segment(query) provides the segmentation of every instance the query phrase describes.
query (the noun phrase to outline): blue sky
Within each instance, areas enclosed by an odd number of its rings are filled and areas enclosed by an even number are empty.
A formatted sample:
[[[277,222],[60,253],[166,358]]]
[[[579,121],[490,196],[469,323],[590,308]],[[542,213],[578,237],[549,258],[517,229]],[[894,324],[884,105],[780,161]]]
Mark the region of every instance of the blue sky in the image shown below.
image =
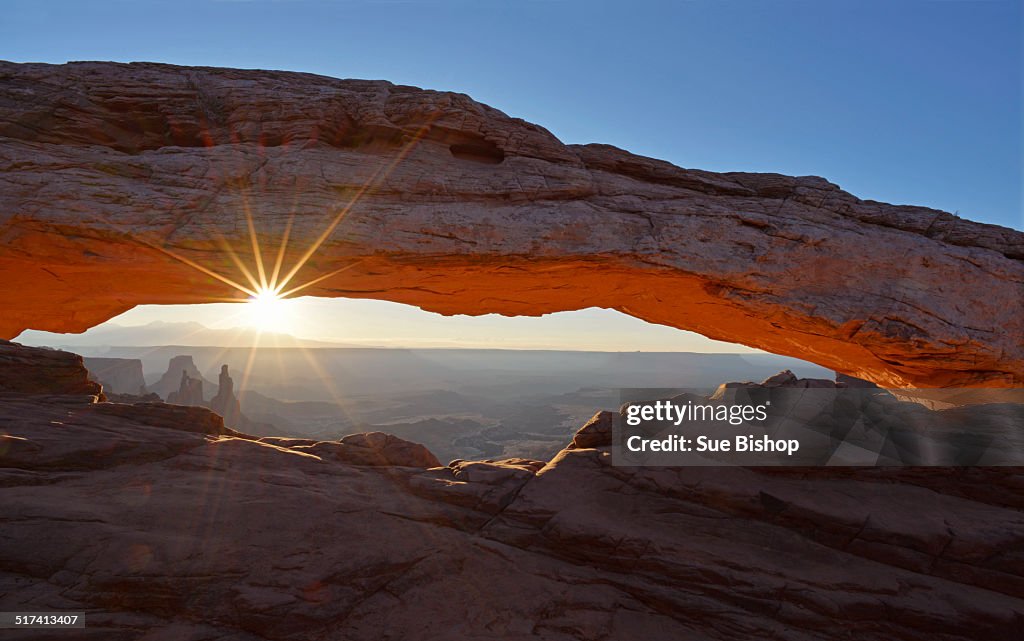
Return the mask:
[[[382,78],[404,84],[464,92],[503,111],[542,124],[566,142],[604,142],[686,166],[719,171],[773,171],[797,175],[822,175],[862,198],[937,207],[976,220],[1022,229],[1022,1],[967,1],[943,0],[694,0],[689,2],[540,0],[250,0],[63,2],[7,0],[0,21],[0,57],[13,61],[148,60],[182,64],[299,70],[340,77]]]

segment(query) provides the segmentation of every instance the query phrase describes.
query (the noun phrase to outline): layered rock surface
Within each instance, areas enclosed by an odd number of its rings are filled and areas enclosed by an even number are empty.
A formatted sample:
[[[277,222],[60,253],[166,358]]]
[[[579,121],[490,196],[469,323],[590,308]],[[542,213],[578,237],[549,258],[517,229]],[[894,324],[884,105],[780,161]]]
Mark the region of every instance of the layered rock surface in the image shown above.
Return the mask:
[[[34,396],[39,395],[82,395],[97,396],[102,394],[102,386],[90,378],[81,356],[58,350],[26,348],[18,344],[0,339],[0,391],[10,393]]]
[[[4,487],[4,536],[0,538],[0,610],[86,610],[87,628],[75,632],[75,639],[287,640],[330,639],[654,639],[947,639],[1019,640],[1024,622],[1024,476],[1020,469],[862,469],[620,468],[611,466],[605,438],[608,414],[600,414],[553,460],[455,461],[444,468],[407,443],[382,435],[361,435],[347,445],[380,453],[360,461],[337,455],[347,448],[286,438],[255,440],[224,428],[209,410],[155,404],[123,405],[66,394],[59,383],[48,397],[0,392],[0,482]],[[65,639],[68,632],[6,631],[5,639]],[[22,363],[52,356],[21,348]]]
[[[378,81],[338,80],[308,74],[114,63],[0,64],[0,310],[0,336],[13,337],[25,328],[79,332],[140,303],[198,303],[245,295],[195,265],[243,285],[260,277],[252,240],[257,239],[269,279],[278,254],[290,287],[311,283],[304,295],[387,298],[443,313],[533,315],[594,306],[803,359],[888,386],[1021,386],[1024,381],[1024,234],[930,209],[861,200],[822,178],[688,170],[604,145],[564,145],[544,129],[475,102],[465,95],[422,90]]]

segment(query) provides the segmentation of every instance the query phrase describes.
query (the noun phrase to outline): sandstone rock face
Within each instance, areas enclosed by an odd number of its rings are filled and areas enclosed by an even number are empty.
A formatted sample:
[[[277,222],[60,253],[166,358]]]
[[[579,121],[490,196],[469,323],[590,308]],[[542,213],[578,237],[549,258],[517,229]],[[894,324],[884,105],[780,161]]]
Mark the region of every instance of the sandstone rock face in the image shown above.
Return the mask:
[[[688,170],[604,145],[564,145],[545,130],[459,95],[369,81],[331,79],[308,74],[112,63],[0,64],[0,310],[0,336],[13,337],[25,328],[79,332],[139,303],[193,303],[246,296],[195,265],[245,286],[246,271],[259,280],[252,239],[257,239],[268,280],[278,254],[290,288],[310,282],[303,295],[385,298],[443,313],[533,315],[595,306],[808,360],[887,386],[1020,386],[1024,380],[1024,234],[1013,230],[970,222],[941,211],[861,200],[822,178]]]
[[[99,382],[107,393],[141,395],[146,393],[146,388],[141,360],[135,359],[96,357],[84,357],[84,362],[92,380]]]
[[[835,380],[837,383],[850,388],[866,388],[868,389],[877,387],[878,386],[868,381],[867,381],[843,374],[839,372],[836,372]]]
[[[354,465],[308,442],[250,438],[227,429],[209,409],[165,405],[95,403],[72,388],[72,395],[31,396],[0,392],[0,481],[4,494],[4,523],[0,546],[0,609],[7,611],[86,611],[87,628],[75,638],[127,641],[143,638],[230,641],[349,639],[676,641],[680,639],[823,641],[841,638],[893,641],[1018,641],[1024,621],[1024,475],[1020,468],[870,469],[617,468],[604,445],[563,450],[551,460],[454,461],[450,466]],[[400,446],[383,434],[347,439],[351,446],[385,453]],[[67,633],[5,630],[5,640],[65,639]],[[21,347],[21,362],[46,366],[53,354]],[[584,433],[600,433],[601,414]]]
[[[97,414],[126,418],[140,424],[206,435],[229,436],[244,438],[253,438],[226,427],[222,418],[208,409],[200,407],[175,405],[161,402],[152,403],[124,404],[118,403],[102,403],[89,407],[87,411]]]
[[[375,466],[399,466],[425,468],[440,467],[440,462],[425,446],[379,432],[350,434],[339,441],[327,441],[317,442],[311,445],[298,445],[293,448],[330,460],[337,460],[354,465]]]
[[[576,433],[571,444],[572,448],[588,448],[604,446],[610,446],[612,442],[612,431],[614,415],[608,411],[601,411],[596,414],[583,426]]]
[[[19,344],[0,339],[0,393],[9,393],[31,395],[88,395],[97,396],[103,394],[101,385],[91,380],[85,367],[81,356],[63,351],[25,347]]]

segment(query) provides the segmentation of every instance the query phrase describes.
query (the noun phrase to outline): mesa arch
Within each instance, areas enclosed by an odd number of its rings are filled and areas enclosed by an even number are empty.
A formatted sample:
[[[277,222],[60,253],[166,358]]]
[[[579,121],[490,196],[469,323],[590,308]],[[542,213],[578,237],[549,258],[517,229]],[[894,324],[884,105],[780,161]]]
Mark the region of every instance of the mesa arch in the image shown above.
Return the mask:
[[[323,242],[295,274],[293,285],[315,281],[302,295],[386,298],[443,313],[532,315],[596,306],[616,309],[646,320],[805,359],[889,386],[1024,386],[1024,234],[930,209],[860,200],[822,178],[688,170],[603,145],[565,145],[541,127],[508,116],[461,94],[429,91],[377,81],[341,80],[299,73],[90,62],[61,65],[0,63],[0,337],[12,338],[25,329],[80,332],[139,304],[199,303],[245,296],[192,264],[245,284],[240,264],[255,274],[253,231],[269,271],[280,252],[287,273],[322,236]]]

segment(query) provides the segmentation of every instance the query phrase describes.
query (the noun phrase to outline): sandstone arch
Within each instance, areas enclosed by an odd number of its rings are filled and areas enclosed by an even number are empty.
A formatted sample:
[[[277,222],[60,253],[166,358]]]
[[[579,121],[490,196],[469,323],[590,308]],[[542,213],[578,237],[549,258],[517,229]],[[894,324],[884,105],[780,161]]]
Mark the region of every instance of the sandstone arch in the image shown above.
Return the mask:
[[[0,77],[0,337],[13,337],[26,328],[78,332],[141,303],[194,303],[241,296],[235,289],[188,264],[197,264],[240,282],[245,280],[233,255],[255,272],[249,220],[269,268],[281,252],[286,273],[322,235],[324,242],[296,274],[293,285],[321,278],[302,294],[384,298],[443,313],[532,315],[595,306],[613,308],[643,319],[812,361],[891,386],[1020,386],[1024,381],[1024,234],[930,209],[860,200],[822,178],[690,170],[602,145],[564,145],[545,130],[457,94],[428,91],[376,81],[338,80],[308,74],[114,63],[0,64]],[[351,209],[335,229],[328,225],[336,213]]]

